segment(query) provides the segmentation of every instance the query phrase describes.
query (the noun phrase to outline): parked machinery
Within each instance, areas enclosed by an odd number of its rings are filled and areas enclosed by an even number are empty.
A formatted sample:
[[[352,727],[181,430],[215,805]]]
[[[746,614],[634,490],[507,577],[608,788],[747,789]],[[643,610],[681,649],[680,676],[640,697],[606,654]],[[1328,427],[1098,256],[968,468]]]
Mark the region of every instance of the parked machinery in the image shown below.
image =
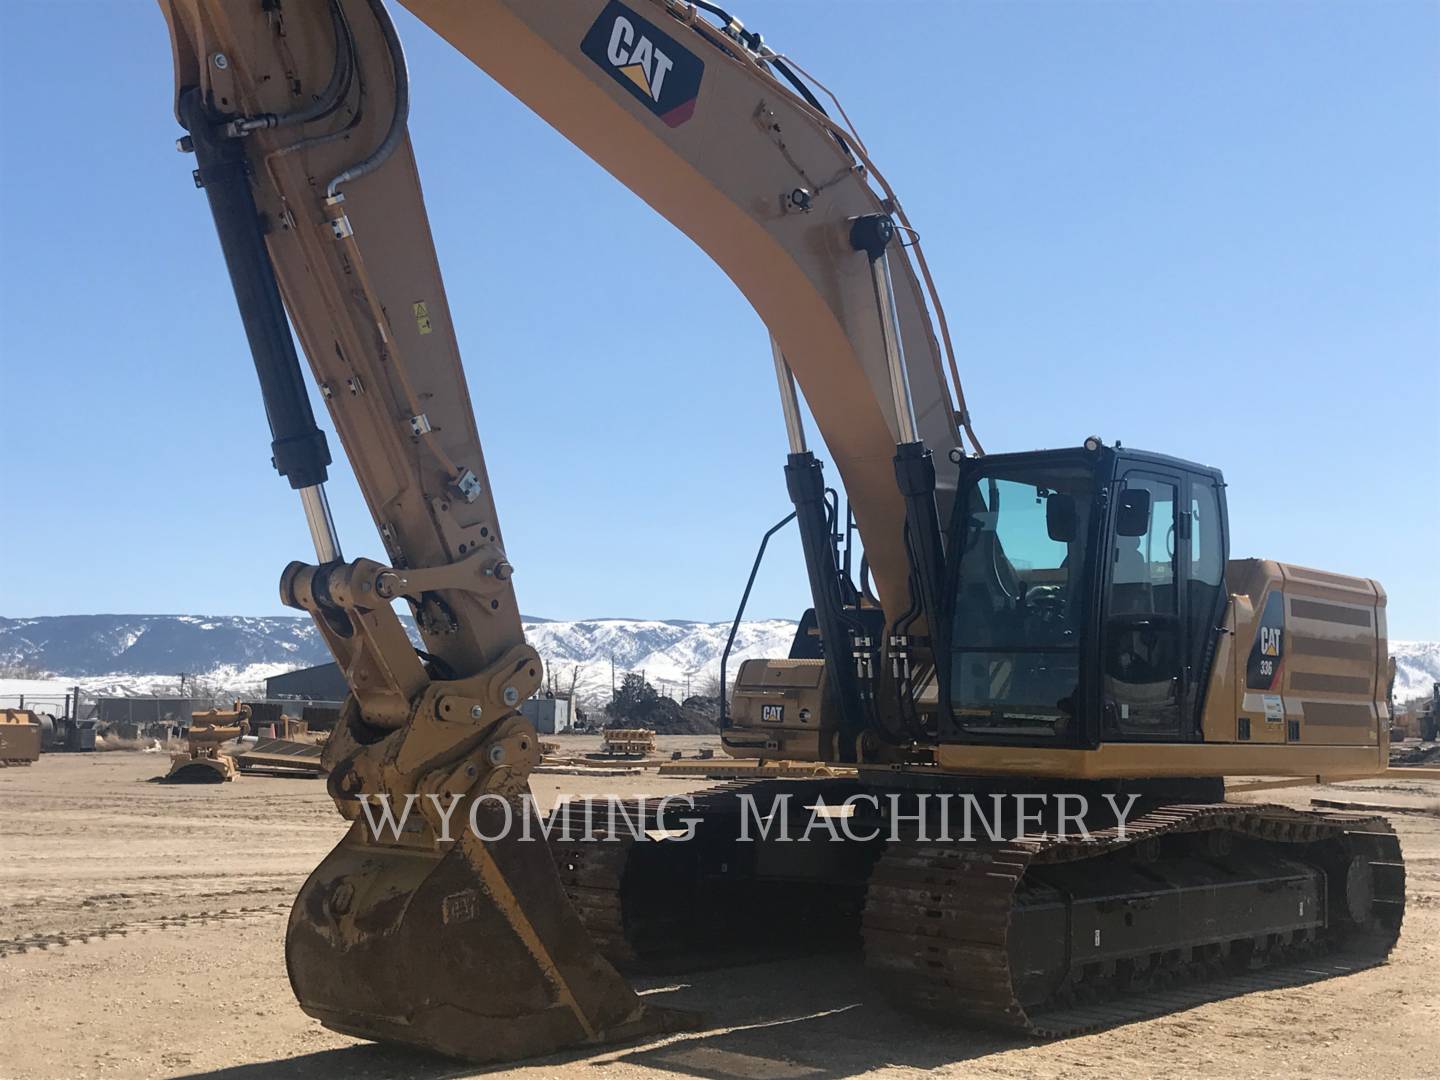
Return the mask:
[[[40,748],[43,753],[66,751],[93,751],[95,747],[97,720],[80,718],[82,695],[79,687],[75,686],[62,695],[32,694],[17,695],[16,710],[28,713],[40,728]]]
[[[0,712],[0,767],[14,765],[29,765],[40,757],[43,726],[40,717],[31,710],[7,708]]]
[[[234,760],[219,749],[223,744],[244,737],[250,730],[250,707],[237,701],[232,710],[221,711],[213,708],[204,712],[194,713],[186,734],[187,750],[172,754],[170,770],[165,778],[169,783],[213,783],[233,780],[238,772]]]
[[[601,753],[620,756],[644,756],[653,752],[655,747],[655,731],[648,729],[616,728],[607,728],[602,731]]]

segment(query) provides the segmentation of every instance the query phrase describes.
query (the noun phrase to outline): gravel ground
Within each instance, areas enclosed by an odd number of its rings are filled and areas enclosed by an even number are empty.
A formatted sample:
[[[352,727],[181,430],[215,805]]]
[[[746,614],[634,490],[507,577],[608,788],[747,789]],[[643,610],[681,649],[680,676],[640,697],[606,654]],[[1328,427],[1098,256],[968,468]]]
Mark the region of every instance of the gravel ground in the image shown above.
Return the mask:
[[[305,877],[344,830],[318,781],[246,777],[232,784],[178,787],[146,783],[169,764],[164,754],[48,755],[35,765],[0,772],[0,1078],[199,1077],[251,1080],[273,1077],[440,1078],[478,1075],[473,1069],[370,1045],[327,1031],[295,1006],[284,971],[282,947],[288,905]],[[1409,910],[1400,943],[1388,965],[1326,982],[1260,993],[1093,1035],[1047,1044],[934,1027],[899,1014],[869,994],[858,958],[834,957],[736,968],[639,983],[657,1001],[703,1013],[703,1029],[643,1045],[561,1056],[498,1072],[536,1078],[741,1077],[764,1080],[941,1074],[989,1077],[1254,1077],[1379,1078],[1440,1076],[1440,818],[1418,813],[1393,816],[1409,866]],[[1267,792],[1248,797],[1303,806],[1315,796],[1427,807],[1440,800],[1440,781],[1406,780]],[[536,797],[547,806],[557,792],[659,794],[690,789],[704,782],[637,775],[591,779],[546,773],[532,778]],[[677,737],[661,744],[691,752],[707,740]],[[566,740],[566,751],[588,749],[584,740]]]

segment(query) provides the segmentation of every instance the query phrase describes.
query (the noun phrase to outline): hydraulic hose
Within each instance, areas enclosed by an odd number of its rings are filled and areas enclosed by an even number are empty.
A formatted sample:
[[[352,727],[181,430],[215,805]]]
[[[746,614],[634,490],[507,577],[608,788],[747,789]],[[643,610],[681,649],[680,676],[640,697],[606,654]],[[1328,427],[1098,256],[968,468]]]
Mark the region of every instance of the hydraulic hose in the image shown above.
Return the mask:
[[[365,176],[381,166],[393,153],[405,135],[408,122],[410,95],[408,67],[403,47],[395,26],[382,0],[367,0],[387,47],[394,76],[395,105],[389,128],[382,142],[369,156],[347,168],[330,180],[326,186],[326,197],[334,199],[341,186]]]
[[[285,114],[266,113],[236,121],[232,126],[236,134],[245,134],[253,131],[301,125],[326,117],[337,109],[349,91],[353,75],[353,42],[339,4],[332,0],[330,7],[335,46],[335,59],[328,82],[314,101],[302,108]]]

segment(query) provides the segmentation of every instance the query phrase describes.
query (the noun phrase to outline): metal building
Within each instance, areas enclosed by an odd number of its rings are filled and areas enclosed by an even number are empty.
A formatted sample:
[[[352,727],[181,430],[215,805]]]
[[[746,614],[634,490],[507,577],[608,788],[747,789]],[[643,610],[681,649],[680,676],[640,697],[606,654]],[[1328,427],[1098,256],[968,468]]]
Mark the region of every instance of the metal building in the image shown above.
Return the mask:
[[[270,699],[341,702],[348,696],[349,688],[337,665],[334,662],[284,673],[267,679],[265,697]]]
[[[553,734],[567,732],[573,729],[573,719],[571,711],[571,702],[566,698],[532,698],[521,703],[520,710],[532,723],[539,734]]]

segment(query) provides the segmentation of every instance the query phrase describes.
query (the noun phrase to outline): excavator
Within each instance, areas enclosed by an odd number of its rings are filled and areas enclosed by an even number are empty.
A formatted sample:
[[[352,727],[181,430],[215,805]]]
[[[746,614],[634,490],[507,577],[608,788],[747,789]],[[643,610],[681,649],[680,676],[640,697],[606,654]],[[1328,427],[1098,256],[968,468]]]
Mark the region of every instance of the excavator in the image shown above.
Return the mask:
[[[1376,582],[1263,559],[1231,559],[1221,471],[1087,436],[1074,448],[988,455],[975,437],[947,321],[915,227],[834,95],[796,60],[709,0],[402,0],[403,6],[692,240],[724,270],[767,326],[789,453],[783,468],[813,601],[788,656],[742,665],[722,735],[732,756],[834,764],[829,779],[736,781],[698,794],[688,843],[659,828],[612,843],[544,842],[499,827],[540,758],[540,741],[518,708],[541,684],[541,659],[527,643],[479,428],[505,402],[468,392],[407,129],[411,73],[384,0],[160,0],[173,45],[179,141],[211,210],[271,425],[273,465],[299,495],[317,556],[283,570],[281,600],[311,615],[352,690],[325,753],[329,793],[350,829],[299,891],[286,933],[285,962],[300,1007],[336,1031],[486,1063],[645,1037],[695,1022],[636,994],[619,970],[686,962],[710,940],[735,957],[791,944],[861,948],[876,985],[901,1007],[950,1022],[1056,1037],[1182,1006],[1176,987],[1233,994],[1290,965],[1333,973],[1382,962],[1398,936],[1405,901],[1399,843],[1383,818],[1225,801],[1226,776],[1359,778],[1385,769],[1385,593]],[[939,795],[1002,800],[1006,793],[1087,798],[1083,836],[1026,817],[965,842],[934,839]],[[331,453],[314,417],[295,342],[297,337],[380,534],[380,558],[344,556],[324,490]],[[839,799],[851,812],[842,842],[744,841],[741,813],[759,806],[770,826]],[[417,810],[392,834],[370,828],[365,807],[409,798]],[[833,489],[806,429],[801,394],[834,471]],[[450,832],[442,810],[467,799],[473,827]],[[419,630],[418,648],[395,608],[401,600]]]

